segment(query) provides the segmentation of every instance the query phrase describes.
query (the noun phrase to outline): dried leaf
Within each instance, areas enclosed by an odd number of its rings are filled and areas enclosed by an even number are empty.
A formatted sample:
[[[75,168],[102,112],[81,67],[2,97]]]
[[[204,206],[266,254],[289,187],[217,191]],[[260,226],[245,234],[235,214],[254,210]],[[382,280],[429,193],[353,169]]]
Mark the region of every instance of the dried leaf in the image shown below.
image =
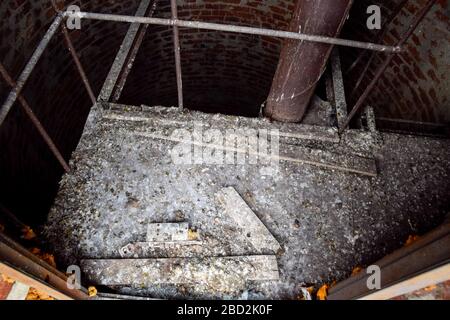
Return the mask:
[[[354,276],[360,273],[363,269],[363,268],[358,266],[356,267],[352,270],[352,272],[351,276]]]
[[[22,238],[26,240],[31,240],[36,238],[36,235],[34,231],[29,226],[25,226],[22,230]]]
[[[329,286],[326,284],[325,284],[318,290],[316,295],[318,300],[326,300],[327,298]]]
[[[88,289],[88,295],[91,297],[95,297],[97,294],[97,290],[94,286],[90,286]]]
[[[3,281],[9,284],[12,284],[16,281],[6,275],[2,274],[1,273],[1,277]]]
[[[56,299],[44,293],[40,292],[39,291],[32,287],[30,287],[27,296],[25,300],[54,300]]]
[[[409,236],[404,245],[404,246],[408,246],[410,245],[419,239],[419,236],[415,235],[409,235]]]
[[[191,229],[189,229],[188,232],[188,239],[192,241],[195,240],[199,239],[198,238],[198,232],[195,231]]]
[[[46,262],[53,267],[56,268],[56,264],[55,260],[54,255],[47,253],[42,253],[40,249],[35,247],[30,249],[30,252]]]

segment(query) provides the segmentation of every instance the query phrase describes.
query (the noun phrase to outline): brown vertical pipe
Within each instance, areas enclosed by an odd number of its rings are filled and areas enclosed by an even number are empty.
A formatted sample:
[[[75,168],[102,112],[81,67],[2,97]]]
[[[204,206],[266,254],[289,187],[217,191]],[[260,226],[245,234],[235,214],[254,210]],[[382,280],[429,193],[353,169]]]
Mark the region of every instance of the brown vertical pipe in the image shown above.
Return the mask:
[[[267,102],[266,111],[266,116],[279,121],[288,122],[297,122],[301,121],[306,111],[317,84],[324,71],[327,62],[332,49],[332,45],[292,40],[285,40],[282,49],[278,66]],[[295,32],[332,37],[338,36],[348,16],[353,0],[298,0],[290,27],[290,32]]]

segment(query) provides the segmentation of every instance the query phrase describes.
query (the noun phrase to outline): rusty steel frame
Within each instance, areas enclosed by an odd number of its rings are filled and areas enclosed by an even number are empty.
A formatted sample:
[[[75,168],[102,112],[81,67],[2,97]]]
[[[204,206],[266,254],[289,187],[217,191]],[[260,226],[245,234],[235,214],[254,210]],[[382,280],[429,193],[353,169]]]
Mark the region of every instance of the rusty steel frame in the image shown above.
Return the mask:
[[[12,107],[16,101],[18,97],[25,85],[31,74],[51,40],[54,36],[59,26],[62,22],[65,14],[59,13],[56,17],[37,47],[19,77],[16,84],[5,101],[0,110],[0,126],[2,125]]]
[[[176,69],[177,88],[178,98],[178,107],[182,110],[184,106],[183,97],[183,86],[182,77],[181,60],[180,49],[179,34],[179,30],[178,26],[174,23],[173,30],[173,34],[174,50]],[[171,8],[172,20],[178,21],[178,13],[176,0],[171,0]]]
[[[130,55],[133,50],[138,43],[136,41],[140,27],[140,24],[132,23],[129,28],[123,40],[119,50],[112,65],[108,74],[98,97],[97,101],[105,102],[109,102],[118,83],[119,79],[123,74],[124,67],[129,60]],[[139,5],[134,16],[141,17],[145,15],[150,7],[151,0],[142,0]],[[126,82],[123,80],[119,80],[123,83]]]
[[[0,268],[1,272],[5,272],[20,282],[25,282],[32,286],[36,286],[40,289],[45,291],[55,298],[59,299],[68,300],[74,299],[81,300],[90,299],[86,289],[82,287],[79,289],[70,289],[67,285],[68,276],[55,268],[29,251],[0,231]]]
[[[379,33],[377,34],[376,39],[374,42],[377,43],[381,41],[384,37],[388,31],[387,27],[391,24],[409,0],[402,0],[394,9],[391,14],[387,19]],[[367,52],[368,51],[362,51],[360,54],[350,67],[346,70],[345,74],[348,75],[362,60]],[[373,54],[369,60],[370,61],[372,60],[374,55]]]
[[[298,40],[342,46],[364,49],[381,52],[398,53],[403,51],[401,47],[397,46],[380,45],[375,43],[358,41],[315,35],[261,28],[239,26],[235,25],[212,23],[197,21],[191,21],[176,19],[171,19],[144,17],[140,17],[124,15],[95,13],[91,12],[71,12],[67,11],[63,14],[68,17],[83,19],[97,20],[128,23],[136,23],[177,27],[228,32],[237,33],[249,34]]]
[[[392,53],[379,69],[372,83],[368,86],[348,117],[344,126],[340,130],[340,134],[347,128],[350,122],[363,103],[368,94],[389,65],[394,53],[401,53],[403,45],[432,6],[437,0],[431,0],[407,33],[404,39],[396,46],[389,46],[372,43],[291,32],[269,29],[248,27],[224,24],[179,20],[175,1],[171,0],[172,19],[165,19],[157,18],[83,12],[59,12],[34,52],[0,110],[0,126],[2,125],[12,107],[17,99],[23,100],[19,96],[31,74],[64,18],[71,17],[83,19],[87,19],[122,22],[170,26],[174,27],[174,45],[177,74],[177,80],[179,107],[183,108],[181,64],[178,27],[192,28],[268,36],[299,40],[365,49],[375,51]],[[71,41],[67,29],[63,25],[63,33],[71,54],[92,102],[96,101],[91,87]],[[44,131],[38,129],[43,136],[47,136]],[[51,145],[50,140],[46,139],[47,144]],[[125,78],[121,83],[126,82],[126,71]],[[52,150],[55,154],[60,151]]]
[[[369,59],[363,69],[358,78],[350,95],[350,100],[354,97],[364,78],[369,68],[377,55],[373,52],[372,52]],[[390,19],[386,24],[386,28],[384,28],[377,38],[377,42],[383,39],[387,32],[387,25],[389,25],[401,11],[406,4],[408,0],[403,0],[395,9],[393,14]],[[350,73],[355,66],[360,62],[358,60],[358,58],[346,73]],[[366,52],[362,52],[359,58],[360,61],[364,57]]]
[[[147,31],[149,25],[145,24],[141,25],[136,38],[129,53],[124,66],[120,74],[119,78],[113,91],[112,98],[113,103],[117,102],[120,98],[125,85],[132,68],[133,68],[134,63],[139,50],[142,44]],[[156,10],[157,0],[152,0],[153,2],[143,16],[152,16]]]
[[[339,130],[339,134],[342,134],[350,124],[352,120],[364,103],[372,90],[385,71],[389,66],[391,62],[395,55],[390,54],[379,67],[376,72],[374,77],[358,100],[349,114],[343,126]],[[404,45],[412,35],[415,31],[424,18],[428,13],[437,1],[438,0],[429,0],[420,12],[415,18],[404,35],[399,41],[397,45],[399,47],[403,47]]]
[[[70,172],[70,167],[49,135],[38,118],[36,116],[24,97],[19,93],[17,98],[24,111],[35,127],[49,148],[55,157],[64,169],[66,173]],[[0,64],[0,73],[2,77],[8,85],[12,88],[16,87],[16,84],[9,74],[1,62]]]

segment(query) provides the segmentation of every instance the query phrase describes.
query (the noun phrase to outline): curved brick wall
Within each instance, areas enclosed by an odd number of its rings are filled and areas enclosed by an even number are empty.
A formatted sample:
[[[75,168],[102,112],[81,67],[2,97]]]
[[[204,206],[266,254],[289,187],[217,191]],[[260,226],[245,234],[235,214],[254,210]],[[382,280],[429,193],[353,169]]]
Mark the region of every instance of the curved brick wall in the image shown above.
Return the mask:
[[[281,44],[280,39],[216,32],[181,29],[182,64],[186,106],[212,112],[227,112],[253,116],[267,97],[276,67]],[[448,46],[450,42],[448,0],[439,0],[438,5],[422,25],[420,30],[408,44],[407,52],[398,57],[368,100],[377,108],[378,114],[383,116],[436,122],[449,122],[450,112],[448,107],[449,85]],[[53,199],[62,170],[17,104],[0,130],[0,201],[29,223],[42,221]],[[46,52],[25,89],[24,95],[67,159],[77,143],[90,107],[90,102],[59,33]],[[176,85],[171,30],[164,27],[150,26],[144,43],[139,53],[120,102],[135,104],[176,105]],[[0,58],[13,77],[17,77],[51,22],[54,14],[49,1],[9,0],[0,2]],[[180,18],[287,30],[295,0],[178,0]],[[98,93],[127,30],[128,24],[96,21],[83,21],[82,30],[70,33],[95,92]],[[374,33],[368,33],[365,27],[365,9],[368,4],[380,3],[386,16],[399,0],[357,0],[343,36],[354,39],[373,41]],[[98,0],[94,1],[66,1],[64,5],[77,4],[84,10],[106,13],[135,14],[139,1]],[[398,37],[424,0],[410,0],[410,4],[393,26],[385,41],[390,44]],[[155,16],[168,17],[170,13],[168,0],[160,0]],[[358,50],[342,50],[344,65],[350,65]],[[4,83],[0,80],[0,98],[3,103],[8,91]],[[353,77],[346,79],[348,89],[353,86]]]

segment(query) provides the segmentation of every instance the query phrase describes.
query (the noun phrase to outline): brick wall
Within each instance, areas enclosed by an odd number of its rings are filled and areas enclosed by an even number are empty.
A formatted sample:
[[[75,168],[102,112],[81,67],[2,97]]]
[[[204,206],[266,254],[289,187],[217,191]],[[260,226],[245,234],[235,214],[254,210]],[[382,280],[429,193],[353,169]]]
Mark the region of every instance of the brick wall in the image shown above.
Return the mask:
[[[425,18],[406,45],[406,52],[398,55],[378,83],[368,100],[376,109],[378,116],[436,123],[450,123],[450,63],[450,13],[448,0],[439,0],[437,4]],[[373,41],[374,32],[367,33],[367,28],[365,28],[364,12],[366,8],[362,3],[381,4],[383,16],[387,17],[400,0],[383,1],[379,0],[370,1],[362,1],[355,6],[352,13],[352,20],[345,30],[345,35],[360,40]],[[389,27],[389,31],[382,41],[387,44],[396,44],[412,22],[413,18],[425,4],[427,0],[410,0],[406,6]],[[376,60],[370,68],[356,97],[373,77],[377,66],[381,63],[383,55],[378,54]],[[344,50],[343,52],[346,67],[353,61],[357,50]],[[355,78],[361,73],[361,67],[346,78],[347,85],[349,89],[353,88]]]
[[[227,112],[253,116],[268,94],[282,43],[277,39],[228,33],[181,29],[182,64],[186,106],[212,112]],[[450,41],[448,0],[439,0],[437,6],[408,44],[408,51],[397,58],[368,100],[377,108],[377,114],[389,117],[438,122],[450,121],[448,48]],[[17,104],[0,130],[0,201],[28,222],[41,221],[52,202],[62,170]],[[24,90],[24,94],[67,160],[78,141],[91,104],[59,34],[52,42]],[[176,88],[172,31],[166,27],[150,26],[145,40],[123,93],[122,102],[135,104],[162,105],[176,105]],[[14,78],[18,76],[51,22],[54,14],[49,1],[6,0],[0,2],[0,59]],[[179,18],[286,30],[289,23],[295,0],[179,0]],[[95,92],[98,93],[128,28],[128,24],[98,21],[82,21],[82,30],[70,33]],[[368,33],[365,27],[365,9],[368,4],[381,3],[385,15],[400,0],[357,0],[343,37],[373,41],[373,33]],[[106,13],[135,14],[139,0],[95,0],[91,1],[65,1],[66,6],[73,2],[84,10]],[[410,4],[393,26],[385,41],[390,44],[397,39],[424,0],[410,0]],[[160,0],[155,16],[170,17],[169,0]],[[342,50],[345,66],[351,64],[358,50]],[[0,98],[3,103],[9,90],[0,80]],[[347,88],[352,88],[354,76],[346,78]],[[373,76],[373,67],[367,75]]]

